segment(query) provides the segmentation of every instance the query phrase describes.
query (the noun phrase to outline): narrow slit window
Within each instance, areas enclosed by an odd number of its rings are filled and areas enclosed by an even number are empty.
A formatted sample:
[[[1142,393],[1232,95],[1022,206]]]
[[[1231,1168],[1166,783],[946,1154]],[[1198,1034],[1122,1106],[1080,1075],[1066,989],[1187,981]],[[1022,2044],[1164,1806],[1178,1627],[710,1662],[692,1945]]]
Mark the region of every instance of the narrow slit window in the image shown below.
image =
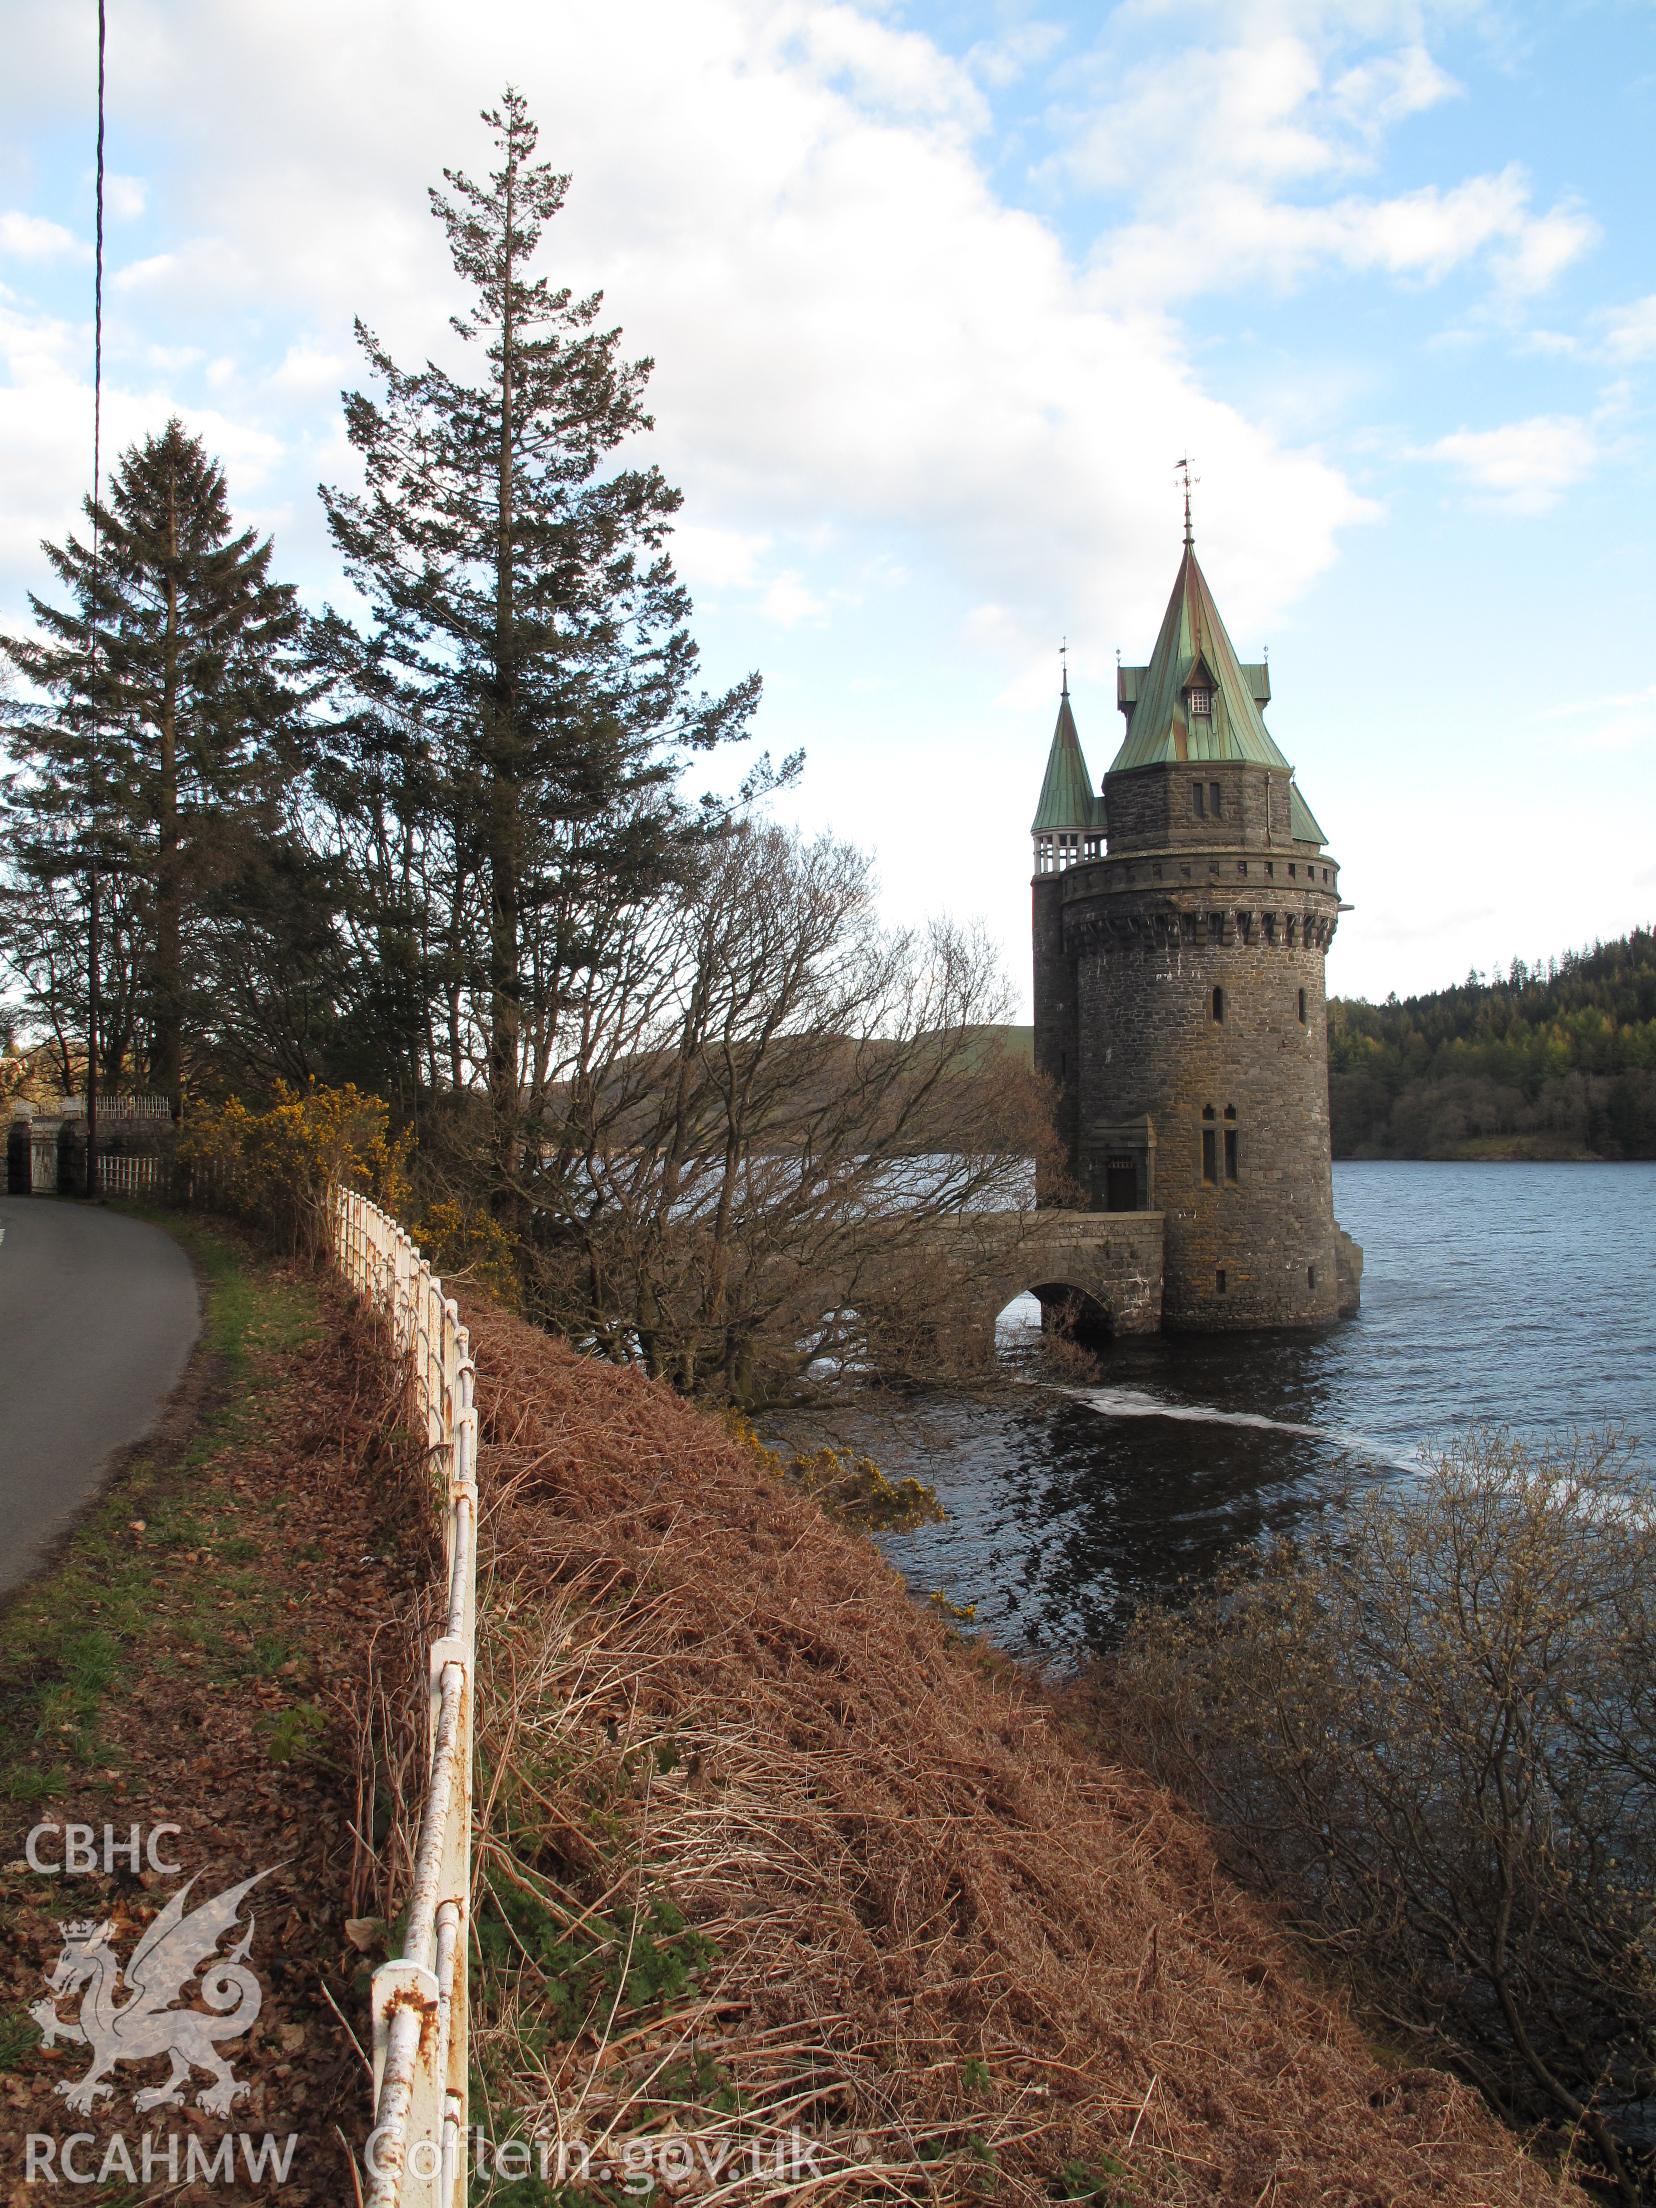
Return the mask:
[[[1203,1118],[1204,1122],[1201,1132],[1201,1168],[1204,1184],[1216,1185],[1218,1177],[1217,1165],[1218,1155],[1217,1128],[1213,1123],[1215,1118],[1213,1107],[1204,1107]]]
[[[1308,997],[1306,989],[1302,987],[1298,990],[1298,1019],[1302,1025],[1308,1024]]]
[[[1211,811],[1214,817],[1222,817],[1223,813],[1222,796],[1222,786],[1219,782],[1215,781],[1209,783],[1209,799]]]
[[[1216,1293],[1223,1296],[1227,1291],[1227,1273],[1226,1268],[1221,1267],[1216,1269]]]
[[[1316,1266],[1312,1264],[1307,1266],[1307,1289],[1314,1292],[1317,1284],[1316,1275]]]
[[[1238,1178],[1238,1131],[1233,1125],[1224,1130],[1225,1171],[1227,1180],[1234,1181]]]
[[[1217,1022],[1223,1022],[1225,1015],[1225,993],[1222,986],[1214,986],[1211,996],[1211,1017]]]
[[[1194,816],[1199,819],[1205,818],[1206,813],[1205,790],[1201,781],[1192,782],[1191,788]]]

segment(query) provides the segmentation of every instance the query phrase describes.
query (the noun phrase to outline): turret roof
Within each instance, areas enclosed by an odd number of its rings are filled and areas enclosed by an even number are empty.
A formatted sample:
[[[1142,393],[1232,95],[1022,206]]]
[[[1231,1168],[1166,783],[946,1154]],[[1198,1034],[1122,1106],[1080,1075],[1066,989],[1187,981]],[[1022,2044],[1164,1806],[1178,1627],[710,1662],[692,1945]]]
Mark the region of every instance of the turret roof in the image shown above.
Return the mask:
[[[1118,702],[1128,721],[1123,741],[1109,771],[1115,773],[1169,762],[1239,760],[1284,769],[1289,765],[1265,726],[1261,709],[1271,698],[1268,665],[1239,662],[1187,534],[1174,586],[1149,664],[1118,670]],[[1326,840],[1295,786],[1291,790],[1291,820],[1294,839],[1321,843]],[[1190,713],[1187,694],[1194,686],[1211,691],[1209,714]]]
[[[1091,782],[1070,703],[1066,675],[1032,832],[1092,827],[1098,816],[1099,802]]]

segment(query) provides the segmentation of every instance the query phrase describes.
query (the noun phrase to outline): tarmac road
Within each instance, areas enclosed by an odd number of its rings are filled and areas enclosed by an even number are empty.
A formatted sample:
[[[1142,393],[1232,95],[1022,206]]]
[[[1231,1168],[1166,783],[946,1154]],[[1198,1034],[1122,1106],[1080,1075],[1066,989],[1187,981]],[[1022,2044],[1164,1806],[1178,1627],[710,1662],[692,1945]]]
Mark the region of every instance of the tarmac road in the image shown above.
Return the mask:
[[[28,1578],[94,1493],[113,1454],[146,1433],[179,1378],[200,1327],[199,1297],[191,1265],[179,1245],[153,1225],[74,1200],[0,1196],[0,1594]]]

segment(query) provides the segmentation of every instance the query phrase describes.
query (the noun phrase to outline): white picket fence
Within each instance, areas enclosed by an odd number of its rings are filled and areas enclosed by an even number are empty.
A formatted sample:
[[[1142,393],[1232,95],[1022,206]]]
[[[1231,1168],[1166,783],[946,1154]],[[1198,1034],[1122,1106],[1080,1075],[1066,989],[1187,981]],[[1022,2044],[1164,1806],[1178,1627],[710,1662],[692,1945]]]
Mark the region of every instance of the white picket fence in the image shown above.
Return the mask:
[[[376,2118],[367,2161],[367,2208],[464,2208],[467,2187],[468,2071],[467,1959],[469,1935],[477,1521],[475,1373],[459,1311],[403,1229],[379,1207],[354,1192],[335,1190],[332,1224],[333,1255],[347,1282],[384,1318],[397,1352],[408,1361],[412,1402],[445,1492],[446,1599],[442,1631],[429,1647],[429,1772],[419,1820],[403,1954],[379,1966],[372,1983]]]
[[[173,1109],[171,1097],[163,1095],[142,1094],[132,1095],[99,1095],[98,1114],[100,1121],[124,1119],[171,1119]],[[64,1116],[84,1116],[86,1107],[84,1096],[63,1099]]]
[[[99,1188],[103,1193],[134,1196],[153,1192],[164,1185],[163,1160],[152,1154],[119,1155],[100,1152],[98,1159]]]

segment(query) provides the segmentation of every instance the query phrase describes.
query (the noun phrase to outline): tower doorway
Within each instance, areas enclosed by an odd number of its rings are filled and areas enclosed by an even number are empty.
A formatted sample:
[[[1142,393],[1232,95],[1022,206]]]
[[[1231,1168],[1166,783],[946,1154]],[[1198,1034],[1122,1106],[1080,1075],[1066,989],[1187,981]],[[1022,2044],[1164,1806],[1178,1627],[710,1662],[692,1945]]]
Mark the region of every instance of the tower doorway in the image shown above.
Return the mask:
[[[1131,1212],[1139,1209],[1139,1167],[1136,1159],[1127,1155],[1112,1155],[1106,1158],[1105,1171],[1104,1208],[1110,1212]]]

